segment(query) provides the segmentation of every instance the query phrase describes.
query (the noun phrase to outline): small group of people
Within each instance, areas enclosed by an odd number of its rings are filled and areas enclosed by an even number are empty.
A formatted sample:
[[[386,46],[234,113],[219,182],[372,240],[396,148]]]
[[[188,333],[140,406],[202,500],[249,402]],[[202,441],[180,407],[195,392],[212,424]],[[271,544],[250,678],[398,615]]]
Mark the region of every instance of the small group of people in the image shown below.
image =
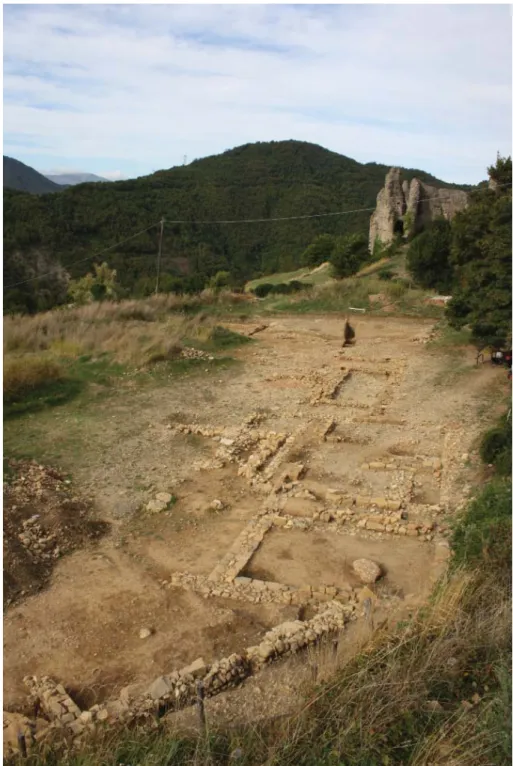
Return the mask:
[[[499,350],[492,351],[491,358],[492,364],[499,365],[505,365],[508,369],[508,379],[512,380],[511,379],[512,357],[512,351],[510,350],[504,351]]]

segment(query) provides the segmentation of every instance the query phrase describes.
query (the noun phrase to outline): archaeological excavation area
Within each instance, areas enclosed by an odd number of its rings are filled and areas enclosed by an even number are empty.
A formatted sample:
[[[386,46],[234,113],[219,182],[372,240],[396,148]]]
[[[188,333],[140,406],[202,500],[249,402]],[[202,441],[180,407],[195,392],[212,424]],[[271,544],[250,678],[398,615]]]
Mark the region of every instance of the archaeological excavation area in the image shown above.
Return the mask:
[[[43,717],[78,738],[100,722],[171,713],[195,701],[200,680],[207,698],[260,673],[263,669],[343,632],[349,641],[357,623],[378,624],[385,616],[415,609],[447,566],[449,519],[464,497],[468,456],[477,432],[477,408],[494,371],[480,367],[454,381],[444,377],[448,359],[427,344],[433,324],[422,320],[356,317],[356,344],[342,348],[343,321],[333,317],[300,316],[274,319],[252,336],[254,340],[234,353],[242,364],[197,387],[179,381],[160,390],[158,399],[132,409],[139,428],[133,444],[141,464],[158,463],[157,480],[141,499],[140,510],[128,517],[112,520],[112,531],[98,543],[89,545],[60,560],[46,589],[8,608],[4,632],[4,701],[6,709],[27,711],[27,699],[40,699]],[[119,474],[132,446],[128,441],[120,447]],[[249,335],[256,327],[248,323],[230,324],[232,329]],[[41,722],[41,738],[49,726]],[[129,477],[123,491],[130,492]]]

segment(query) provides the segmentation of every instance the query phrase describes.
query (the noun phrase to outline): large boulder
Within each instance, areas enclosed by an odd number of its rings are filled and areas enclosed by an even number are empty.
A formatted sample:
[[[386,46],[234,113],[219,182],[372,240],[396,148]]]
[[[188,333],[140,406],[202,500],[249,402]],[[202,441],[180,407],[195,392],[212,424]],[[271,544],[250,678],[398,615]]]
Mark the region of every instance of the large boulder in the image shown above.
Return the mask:
[[[353,562],[352,566],[355,573],[364,584],[372,584],[381,577],[382,573],[380,566],[375,561],[363,558],[362,559],[358,559]]]

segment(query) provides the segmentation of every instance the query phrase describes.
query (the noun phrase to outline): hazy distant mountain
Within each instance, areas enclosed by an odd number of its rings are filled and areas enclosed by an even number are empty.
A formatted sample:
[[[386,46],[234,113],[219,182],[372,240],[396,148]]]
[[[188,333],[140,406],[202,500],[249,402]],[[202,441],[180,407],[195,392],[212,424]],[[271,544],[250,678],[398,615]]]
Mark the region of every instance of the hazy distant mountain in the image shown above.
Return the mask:
[[[55,183],[60,185],[73,186],[83,183],[100,182],[108,182],[108,179],[89,173],[65,173],[67,174],[46,175],[46,178]]]
[[[43,175],[39,173],[34,169],[15,159],[3,156],[3,187],[33,194],[43,194],[63,191],[63,187],[53,182]]]

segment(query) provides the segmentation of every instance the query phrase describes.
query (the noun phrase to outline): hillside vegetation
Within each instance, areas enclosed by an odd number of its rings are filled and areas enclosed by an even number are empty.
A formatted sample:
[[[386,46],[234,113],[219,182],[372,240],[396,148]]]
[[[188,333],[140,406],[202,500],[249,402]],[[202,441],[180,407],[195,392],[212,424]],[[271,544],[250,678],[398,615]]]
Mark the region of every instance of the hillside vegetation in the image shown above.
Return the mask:
[[[212,276],[226,269],[235,285],[271,272],[297,270],[303,250],[321,233],[340,235],[356,233],[367,236],[370,216],[388,168],[374,163],[365,165],[312,144],[294,141],[251,144],[145,177],[128,181],[79,185],[55,195],[36,197],[5,190],[4,199],[4,258],[5,310],[45,310],[63,301],[66,292],[64,279],[53,275],[9,288],[16,283],[53,271],[51,264],[61,263],[75,279],[91,271],[97,253],[148,227],[153,228],[102,256],[117,273],[125,295],[147,296],[154,290],[159,229],[158,220],[166,218],[163,243],[161,288],[164,292],[178,289],[201,290]],[[287,221],[221,224],[201,223],[207,221],[254,219],[310,215],[369,207],[367,211],[348,215]],[[406,179],[416,177],[433,185],[450,186],[419,170],[403,170]],[[190,223],[173,223],[179,219]]]
[[[453,296],[448,307],[448,317],[453,326],[459,329],[467,325],[472,329],[472,341],[480,348],[500,348],[507,345],[511,348],[511,323],[512,301],[511,291],[512,269],[511,257],[512,247],[512,157],[503,158],[499,156],[495,165],[488,168],[490,185],[481,187],[472,192],[466,209],[458,213],[452,221],[438,220],[413,240],[409,246],[407,264],[412,274],[421,286],[442,291]]]

